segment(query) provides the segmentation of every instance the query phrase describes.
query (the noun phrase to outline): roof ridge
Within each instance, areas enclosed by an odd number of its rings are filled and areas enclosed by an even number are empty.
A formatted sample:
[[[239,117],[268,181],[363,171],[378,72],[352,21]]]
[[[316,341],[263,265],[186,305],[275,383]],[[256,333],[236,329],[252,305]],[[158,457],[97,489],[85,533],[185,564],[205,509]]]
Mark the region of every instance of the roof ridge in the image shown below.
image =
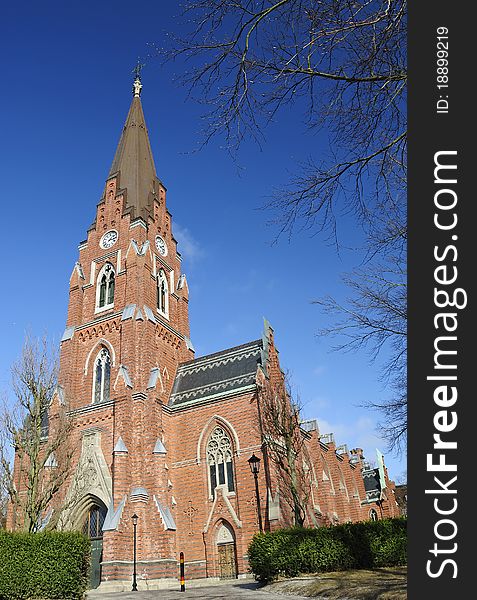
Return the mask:
[[[202,360],[206,360],[211,358],[220,356],[226,353],[243,349],[255,345],[262,348],[263,343],[262,339],[258,339],[240,345],[229,348],[213,353],[206,355],[201,356],[185,362],[179,363],[178,368],[196,363]]]

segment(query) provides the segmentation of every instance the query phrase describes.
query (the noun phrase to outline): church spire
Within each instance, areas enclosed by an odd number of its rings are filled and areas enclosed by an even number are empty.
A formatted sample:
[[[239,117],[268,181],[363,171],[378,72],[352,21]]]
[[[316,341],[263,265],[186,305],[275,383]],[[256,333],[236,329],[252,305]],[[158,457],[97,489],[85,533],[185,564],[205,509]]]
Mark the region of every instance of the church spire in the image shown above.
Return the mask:
[[[119,187],[126,190],[126,198],[124,212],[131,214],[131,218],[142,217],[147,223],[147,217],[152,213],[152,204],[157,176],[140,98],[142,86],[140,75],[141,64],[134,69],[135,77],[133,88],[133,97],[127,118],[120,138],[109,174],[109,178],[119,173]]]

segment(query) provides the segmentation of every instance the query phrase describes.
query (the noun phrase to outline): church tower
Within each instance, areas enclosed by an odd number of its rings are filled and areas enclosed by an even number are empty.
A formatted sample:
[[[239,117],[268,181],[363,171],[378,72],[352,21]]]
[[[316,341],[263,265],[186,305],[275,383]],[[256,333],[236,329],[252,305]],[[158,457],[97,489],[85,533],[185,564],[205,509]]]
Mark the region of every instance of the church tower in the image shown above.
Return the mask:
[[[194,359],[194,351],[190,341],[187,282],[181,271],[181,258],[173,235],[171,215],[166,208],[166,189],[157,176],[140,97],[142,85],[138,75],[134,82],[132,100],[94,221],[79,249],[79,258],[71,274],[67,325],[61,343],[59,382],[62,396],[67,398],[76,422],[79,455],[75,477],[65,499],[68,527],[78,528],[89,510],[86,521],[94,531],[88,531],[92,538],[104,536],[101,558],[101,543],[96,546],[97,559],[102,558],[102,578],[120,578],[122,561],[130,561],[132,554],[132,513],[138,514],[142,530],[140,554],[146,560],[159,556],[166,561],[174,552],[174,527],[164,529],[164,520],[170,517],[170,495],[164,442],[168,435],[163,406],[167,404],[178,364]],[[160,573],[149,572],[149,577],[164,576],[164,563]],[[157,510],[144,510],[154,502]],[[164,531],[160,537],[152,534],[158,531]]]

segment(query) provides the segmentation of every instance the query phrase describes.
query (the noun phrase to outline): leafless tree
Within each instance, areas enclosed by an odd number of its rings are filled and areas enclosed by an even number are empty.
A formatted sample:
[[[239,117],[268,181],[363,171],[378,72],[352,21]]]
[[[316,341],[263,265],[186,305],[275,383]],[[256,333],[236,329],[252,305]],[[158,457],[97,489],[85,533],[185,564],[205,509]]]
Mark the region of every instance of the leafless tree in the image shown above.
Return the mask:
[[[368,401],[365,406],[378,409],[382,415],[380,428],[391,450],[400,451],[406,444],[407,418],[406,365],[407,310],[406,301],[406,274],[398,260],[390,258],[386,263],[373,264],[364,270],[358,269],[350,276],[345,276],[345,280],[353,294],[342,305],[329,296],[316,301],[327,312],[332,314],[337,320],[332,326],[319,332],[324,335],[338,336],[339,341],[334,349],[341,351],[356,351],[366,346],[370,352],[373,361],[385,346],[389,346],[388,357],[382,366],[381,376],[382,382],[393,392],[385,402]]]
[[[303,526],[306,520],[308,503],[311,492],[311,465],[305,442],[307,435],[301,428],[300,408],[298,403],[292,403],[291,389],[286,378],[282,381],[274,383],[265,379],[259,390],[260,422],[261,432],[267,457],[271,464],[277,481],[279,492],[291,511],[294,525]]]
[[[13,528],[33,532],[43,527],[46,516],[51,509],[60,489],[72,471],[73,446],[71,441],[72,421],[67,412],[66,399],[58,396],[57,376],[58,364],[56,354],[52,352],[46,340],[26,339],[20,359],[12,366],[12,388],[16,399],[11,402],[5,401],[0,416],[0,482],[9,498]],[[49,407],[56,395],[55,410]],[[60,511],[60,507],[56,507],[56,514],[51,526]]]
[[[6,527],[7,510],[8,504],[8,495],[6,491],[6,487],[0,482],[0,529],[5,529]]]
[[[352,292],[350,302],[342,304],[331,299],[318,301],[339,316],[339,323],[327,332],[352,334],[352,348],[368,345],[374,358],[385,346],[392,359],[383,367],[383,377],[389,380],[390,399],[376,405],[384,412],[383,431],[392,447],[398,448],[405,439],[405,326],[394,329],[394,320],[405,316],[406,293],[405,284],[407,225],[406,202],[406,164],[407,134],[406,95],[407,77],[406,54],[407,0],[185,0],[182,36],[171,36],[171,44],[158,51],[168,59],[186,58],[187,69],[182,78],[191,95],[206,105],[205,143],[217,134],[225,136],[228,149],[234,153],[247,136],[260,142],[268,123],[279,118],[284,110],[293,110],[302,116],[312,133],[320,128],[329,135],[329,152],[325,155],[305,160],[288,184],[274,191],[267,206],[274,214],[273,220],[282,234],[291,235],[300,227],[323,233],[338,246],[347,245],[338,228],[340,216],[352,213],[363,232],[363,259],[358,270],[344,278]]]
[[[264,126],[292,105],[304,114],[311,129],[324,125],[331,135],[329,160],[307,163],[290,187],[277,193],[274,202],[283,230],[291,232],[297,221],[304,221],[309,226],[335,226],[335,205],[341,200],[365,222],[386,208],[387,201],[394,202],[405,183],[406,124],[405,97],[407,76],[406,61],[406,0],[368,0],[353,2],[346,0],[187,0],[184,10],[186,34],[181,37],[173,36],[171,47],[160,50],[167,58],[187,57],[192,67],[183,76],[192,93],[208,106],[206,138],[224,132],[230,149],[235,149],[247,135],[260,141]]]

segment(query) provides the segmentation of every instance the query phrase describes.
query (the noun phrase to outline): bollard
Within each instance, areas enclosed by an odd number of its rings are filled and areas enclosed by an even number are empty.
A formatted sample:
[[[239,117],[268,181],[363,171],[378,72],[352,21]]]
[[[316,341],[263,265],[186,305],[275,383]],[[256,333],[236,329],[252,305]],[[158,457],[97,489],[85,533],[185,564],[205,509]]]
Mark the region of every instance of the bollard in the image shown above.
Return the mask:
[[[180,581],[181,587],[180,591],[183,592],[185,591],[185,581],[184,560],[184,553],[180,551]]]

